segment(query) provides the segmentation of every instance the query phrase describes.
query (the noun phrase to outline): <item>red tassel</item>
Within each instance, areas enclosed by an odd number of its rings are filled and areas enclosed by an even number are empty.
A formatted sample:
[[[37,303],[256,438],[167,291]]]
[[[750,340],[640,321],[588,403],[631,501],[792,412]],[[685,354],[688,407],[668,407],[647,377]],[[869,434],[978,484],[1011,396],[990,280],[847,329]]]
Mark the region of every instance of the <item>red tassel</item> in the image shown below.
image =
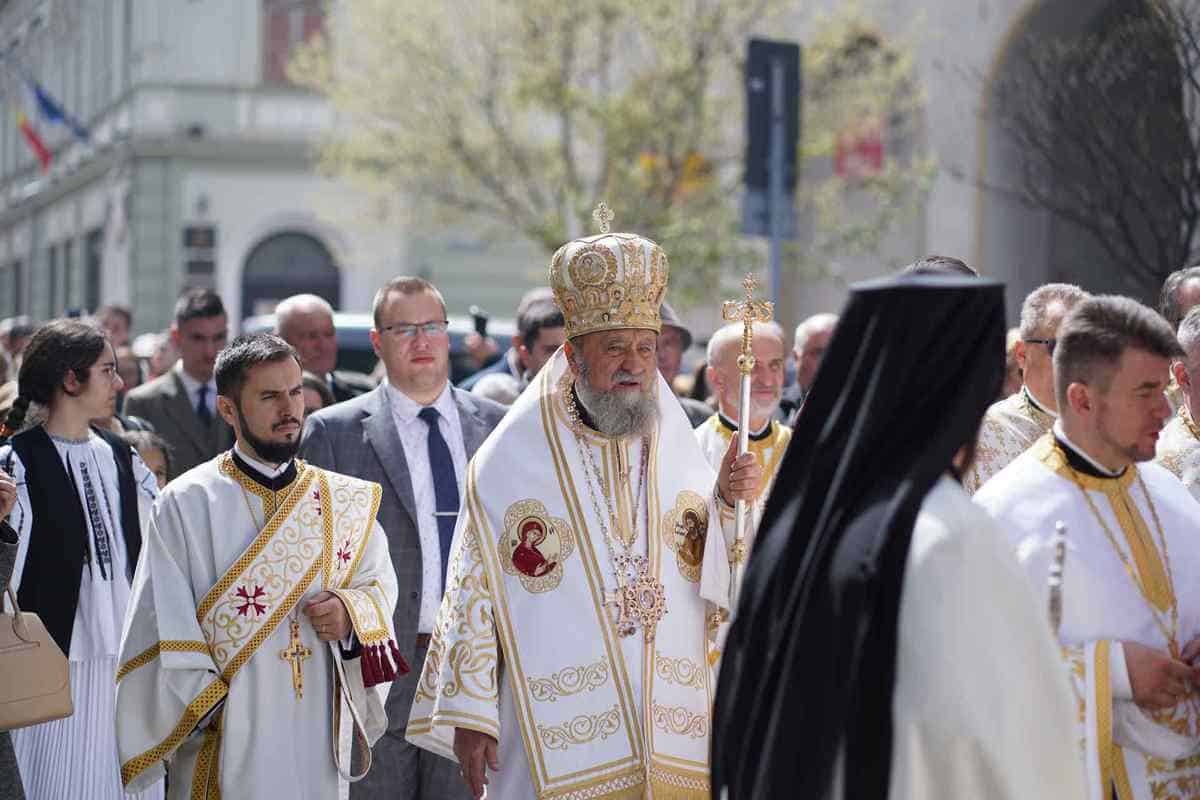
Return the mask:
[[[363,652],[360,658],[364,687],[369,688],[374,686],[379,682],[377,675],[375,666],[374,645],[363,647]]]
[[[384,646],[381,645],[379,649],[380,651],[380,661],[381,677],[383,682],[390,682],[394,680],[396,676],[395,671],[392,666]]]
[[[394,663],[395,661],[396,670],[399,675],[407,675],[411,670],[410,666],[398,649],[394,641],[389,639],[388,643]]]

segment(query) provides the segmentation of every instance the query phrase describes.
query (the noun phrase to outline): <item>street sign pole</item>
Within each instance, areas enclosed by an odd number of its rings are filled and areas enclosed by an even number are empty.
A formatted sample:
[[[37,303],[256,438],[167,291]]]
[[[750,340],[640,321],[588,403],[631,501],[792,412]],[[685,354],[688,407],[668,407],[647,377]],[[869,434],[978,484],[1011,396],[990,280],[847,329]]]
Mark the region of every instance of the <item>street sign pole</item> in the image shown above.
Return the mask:
[[[785,80],[784,75],[785,65],[782,58],[774,57],[771,61],[771,121],[770,128],[768,194],[769,234],[769,287],[771,301],[778,306],[781,300],[781,277],[782,245],[785,221],[791,210],[786,207],[785,187]]]

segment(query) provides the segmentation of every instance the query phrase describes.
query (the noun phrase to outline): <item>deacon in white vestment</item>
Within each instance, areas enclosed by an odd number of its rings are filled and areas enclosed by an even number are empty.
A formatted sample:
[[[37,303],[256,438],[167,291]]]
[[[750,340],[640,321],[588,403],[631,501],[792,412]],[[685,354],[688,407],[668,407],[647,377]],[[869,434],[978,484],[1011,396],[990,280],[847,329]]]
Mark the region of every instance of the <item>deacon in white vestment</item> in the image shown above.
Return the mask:
[[[1172,365],[1172,373],[1180,393],[1180,402],[1175,416],[1163,431],[1157,447],[1157,461],[1176,475],[1196,498],[1200,500],[1200,427],[1194,419],[1200,408],[1200,306],[1191,310],[1180,324],[1177,335],[1185,355]]]
[[[992,405],[984,417],[972,466],[964,476],[964,486],[971,494],[1016,458],[1049,430],[1057,417],[1052,358],[1058,329],[1065,315],[1079,302],[1090,296],[1085,291],[1071,284],[1052,283],[1040,287],[1026,297],[1022,307],[1019,330],[1020,338],[1014,346],[1014,355],[1021,370],[1023,385],[1018,392]]]
[[[1048,798],[1081,800],[1087,795],[1074,741],[1072,696],[1048,622],[1048,606],[1036,604],[999,526],[950,477],[942,477],[925,498],[914,525],[900,599],[896,676],[893,700],[893,745],[889,800],[935,800]]]
[[[725,462],[719,479],[699,449],[685,415],[655,366],[655,337],[660,327],[659,306],[667,283],[667,257],[657,245],[633,234],[603,234],[567,244],[553,257],[549,279],[566,321],[567,344],[541,371],[472,460],[455,536],[446,591],[418,686],[407,733],[413,743],[459,761],[476,797],[482,793],[488,761],[487,794],[495,800],[572,797],[607,798],[709,798],[708,757],[712,681],[705,663],[705,604],[697,591],[707,538],[723,537],[717,505],[754,495],[762,476],[752,454]]]
[[[6,422],[18,430],[31,401],[46,409],[46,421],[12,437],[0,450],[0,466],[14,477],[19,491],[9,520],[20,536],[11,586],[23,611],[38,614],[50,635],[68,659],[73,713],[68,717],[12,731],[12,741],[27,800],[78,798],[117,800],[124,797],[118,767],[113,684],[135,565],[144,551],[141,530],[158,490],[153,476],[127,442],[106,430],[90,427],[90,420],[110,417],[122,383],[116,369],[115,351],[98,328],[78,320],[56,320],[42,326],[29,342],[20,377],[21,392]],[[141,788],[146,799],[162,797],[162,783],[146,782]],[[90,360],[94,363],[83,369],[73,367]]]
[[[1152,462],[1156,439],[1171,411],[1164,395],[1170,359],[1180,354],[1173,332],[1157,314],[1127,298],[1097,297],[1079,304],[1063,323],[1054,359],[1061,418],[1053,430],[985,485],[974,498],[1002,524],[1042,606],[1057,522],[1067,525],[1060,640],[1075,692],[1090,797],[1096,800],[1200,796],[1200,674],[1189,664],[1200,651],[1200,590],[1190,576],[1200,574],[1200,541],[1195,536],[1200,505],[1169,471]]]
[[[237,339],[217,357],[218,407],[238,433],[235,448],[185,473],[166,487],[152,516],[125,629],[117,688],[117,722],[122,779],[131,791],[158,778],[169,764],[171,797],[335,798],[352,770],[343,736],[352,729],[360,747],[375,741],[387,725],[380,696],[370,687],[390,681],[399,667],[390,626],[397,585],[383,533],[375,519],[380,486],[317,468],[294,459],[303,407],[299,362],[290,346],[268,333]]]
[[[717,667],[721,648],[729,629],[731,605],[730,587],[732,571],[737,570],[739,578],[743,576],[758,526],[779,465],[791,439],[792,429],[774,419],[781,400],[784,356],[783,331],[776,322],[753,324],[753,350],[755,364],[751,378],[751,401],[748,450],[754,453],[764,472],[763,488],[753,502],[746,504],[746,557],[737,562],[727,550],[728,567],[721,563],[719,549],[710,550],[713,557],[706,562],[701,581],[700,595],[713,604],[710,614],[709,666]],[[707,461],[716,471],[735,440],[739,416],[741,374],[736,363],[740,354],[744,325],[732,322],[715,332],[708,342],[706,380],[718,399],[718,412],[694,430]],[[734,524],[728,513],[723,525]]]

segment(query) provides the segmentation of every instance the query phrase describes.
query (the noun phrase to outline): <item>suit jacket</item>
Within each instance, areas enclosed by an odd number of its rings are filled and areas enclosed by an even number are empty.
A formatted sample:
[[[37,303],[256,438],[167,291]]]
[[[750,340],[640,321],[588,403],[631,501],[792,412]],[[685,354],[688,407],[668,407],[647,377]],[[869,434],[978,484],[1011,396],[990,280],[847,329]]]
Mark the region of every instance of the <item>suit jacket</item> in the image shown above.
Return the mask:
[[[346,370],[336,370],[326,378],[326,382],[334,397],[336,402],[342,402],[372,391],[376,385],[369,375],[358,372]]]
[[[523,375],[515,373],[509,358],[516,359],[511,347],[496,361],[480,369],[460,382],[458,388],[469,391],[486,375],[494,373],[502,373],[512,375],[520,384]]]
[[[154,429],[171,447],[169,475],[170,480],[232,447],[235,439],[233,429],[216,413],[210,426],[206,428],[196,415],[194,407],[178,374],[173,368],[165,374],[130,391],[126,396],[123,408],[125,414],[139,417],[150,423]]]
[[[413,659],[422,591],[422,557],[411,478],[386,391],[383,384],[370,392],[316,412],[306,420],[299,455],[316,466],[378,483],[384,488],[377,518],[388,537],[389,550],[398,580],[398,599],[394,615],[394,627],[397,645],[413,671],[392,683],[387,710],[390,730],[403,730],[407,723],[413,693],[422,665]],[[466,455],[470,459],[504,415],[507,407],[452,387],[452,396],[458,408]]]

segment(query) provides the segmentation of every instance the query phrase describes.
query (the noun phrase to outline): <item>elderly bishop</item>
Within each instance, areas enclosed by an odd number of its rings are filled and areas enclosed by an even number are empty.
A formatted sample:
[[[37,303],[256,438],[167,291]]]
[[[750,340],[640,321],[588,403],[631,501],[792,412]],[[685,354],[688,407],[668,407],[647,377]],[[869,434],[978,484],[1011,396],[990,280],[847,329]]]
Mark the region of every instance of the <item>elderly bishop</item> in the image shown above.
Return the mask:
[[[369,766],[369,747],[387,726],[381,699],[372,686],[390,681],[404,666],[392,639],[391,623],[397,584],[384,533],[375,518],[381,491],[378,485],[313,467],[295,458],[304,406],[297,352],[274,335],[240,337],[217,356],[218,409],[236,431],[235,447],[171,481],[154,509],[134,582],[117,675],[117,732],[122,778],[129,792],[157,779],[168,765],[170,798],[337,798],[346,781],[356,779],[349,757],[351,737],[359,743],[360,767]]]
[[[729,548],[713,547],[721,542],[715,536],[709,543],[709,552],[701,582],[701,595],[713,603],[709,618],[709,663],[716,668],[729,624],[729,618],[735,599],[731,595],[731,578],[736,570],[739,579],[744,572],[762,513],[779,465],[791,439],[792,429],[774,419],[781,401],[784,367],[784,339],[782,330],[776,322],[753,322],[752,350],[754,361],[751,375],[748,451],[755,453],[764,471],[762,491],[746,508],[745,554],[740,558]],[[741,372],[738,363],[743,340],[743,322],[735,322],[719,329],[708,342],[706,379],[718,398],[718,411],[694,432],[709,463],[717,470],[737,438],[740,403]],[[721,564],[721,555],[728,557],[728,566]]]
[[[723,537],[720,508],[755,496],[763,474],[752,453],[724,459],[719,476],[702,453],[684,413],[656,368],[656,340],[668,274],[667,256],[658,245],[634,234],[608,233],[604,220],[601,235],[569,242],[553,256],[549,279],[565,318],[567,341],[476,454],[468,470],[464,506],[457,523],[446,592],[418,686],[407,733],[413,743],[458,760],[473,794],[498,800],[538,798],[709,798],[709,738],[713,685],[705,661],[705,605],[698,590],[707,537]]]

